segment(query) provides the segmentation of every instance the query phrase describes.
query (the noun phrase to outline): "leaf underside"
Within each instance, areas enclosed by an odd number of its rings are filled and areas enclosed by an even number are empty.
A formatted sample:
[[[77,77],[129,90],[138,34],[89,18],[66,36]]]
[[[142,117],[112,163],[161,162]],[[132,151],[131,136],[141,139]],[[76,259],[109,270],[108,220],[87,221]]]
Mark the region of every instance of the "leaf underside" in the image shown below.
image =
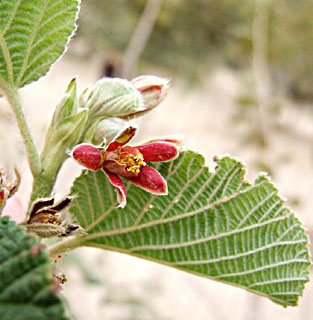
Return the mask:
[[[37,80],[48,72],[50,67],[61,55],[64,51],[69,38],[76,28],[75,24],[78,7],[78,0],[0,0],[0,77],[5,81],[15,84],[16,87],[22,87],[27,84]]]
[[[244,179],[245,169],[241,163],[229,157],[225,157],[219,160],[213,174],[205,165],[203,156],[191,151],[185,151],[174,161],[153,165],[168,180],[169,196],[154,196],[126,182],[128,196],[126,209],[117,209],[114,190],[102,171],[83,173],[75,182],[71,193],[78,195],[71,209],[81,225],[88,233],[84,241],[85,245],[126,253],[160,263],[201,276],[244,288],[252,292],[269,298],[273,301],[285,306],[296,305],[308,279],[308,268],[310,264],[307,238],[301,224],[290,210],[284,206],[283,200],[278,196],[277,190],[266,175],[259,175],[252,186]]]
[[[53,284],[49,274],[51,266],[47,253],[38,246],[40,240],[36,237],[28,236],[25,232],[23,227],[17,225],[7,217],[0,218],[0,310],[1,320],[10,320],[14,319],[25,320],[58,320],[67,319],[64,315],[64,307],[62,302],[52,289]]]

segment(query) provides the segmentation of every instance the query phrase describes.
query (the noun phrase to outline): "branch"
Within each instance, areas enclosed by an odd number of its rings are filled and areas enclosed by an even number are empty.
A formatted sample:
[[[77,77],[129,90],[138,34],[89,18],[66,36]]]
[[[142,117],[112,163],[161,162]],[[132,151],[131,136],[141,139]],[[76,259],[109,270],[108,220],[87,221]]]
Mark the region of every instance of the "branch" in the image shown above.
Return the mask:
[[[137,26],[129,43],[126,49],[123,57],[121,77],[128,79],[132,78],[138,62],[138,60],[152,32],[157,18],[159,14],[161,8],[162,0],[147,0],[145,8],[141,16]]]
[[[259,129],[262,135],[263,144],[266,144],[267,139],[266,134],[267,130],[265,117],[266,119],[265,108],[269,106],[270,98],[271,84],[268,61],[268,17],[271,0],[257,0],[255,3],[255,11],[253,21],[253,51],[252,55],[253,65],[252,64],[255,80],[256,92],[256,96],[258,107],[258,113],[257,117],[258,119]]]

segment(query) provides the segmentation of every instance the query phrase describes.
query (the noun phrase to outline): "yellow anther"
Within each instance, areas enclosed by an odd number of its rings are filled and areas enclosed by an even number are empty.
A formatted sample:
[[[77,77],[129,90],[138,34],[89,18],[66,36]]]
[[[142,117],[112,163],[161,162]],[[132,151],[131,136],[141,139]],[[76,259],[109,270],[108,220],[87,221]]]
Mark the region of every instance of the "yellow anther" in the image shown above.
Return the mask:
[[[125,165],[125,167],[126,171],[131,172],[137,174],[141,172],[141,168],[145,165],[145,163],[141,154],[140,153],[135,155],[131,153],[121,152],[120,157],[118,161],[121,164]]]

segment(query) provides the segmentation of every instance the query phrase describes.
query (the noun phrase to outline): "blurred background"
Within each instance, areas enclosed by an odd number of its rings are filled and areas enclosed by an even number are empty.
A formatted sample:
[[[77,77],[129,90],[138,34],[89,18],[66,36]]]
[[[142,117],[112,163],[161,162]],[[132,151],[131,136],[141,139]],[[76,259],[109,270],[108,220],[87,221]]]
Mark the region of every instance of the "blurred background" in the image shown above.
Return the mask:
[[[291,207],[304,224],[309,234],[313,233],[313,41],[313,1],[309,0],[219,0],[100,0],[82,0],[79,28],[64,57],[54,65],[46,77],[22,90],[24,103],[29,120],[39,146],[43,144],[43,136],[56,104],[63,94],[69,81],[76,75],[81,91],[103,76],[130,78],[143,74],[159,75],[171,79],[172,87],[168,96],[161,106],[140,120],[138,141],[166,135],[183,137],[187,147],[204,153],[211,168],[213,155],[229,154],[247,163],[248,170],[247,177],[251,182],[259,171],[267,171]],[[242,290],[186,274],[182,272],[123,255],[90,249],[79,249],[57,262],[56,269],[64,271],[69,281],[64,285],[64,294],[76,319],[142,320],[157,319],[175,320],[200,319],[243,319],[247,320],[270,319],[313,319],[313,285],[308,284],[298,307],[285,309],[266,299],[252,295]],[[11,138],[0,140],[1,166],[11,173],[17,162],[24,180],[20,194],[21,205],[26,205],[30,190],[30,175],[22,152],[23,148],[15,127],[15,123],[7,107],[0,107],[0,133]],[[60,196],[68,191],[74,176],[79,174],[79,168],[69,160],[62,170],[63,178],[57,183],[56,192]]]

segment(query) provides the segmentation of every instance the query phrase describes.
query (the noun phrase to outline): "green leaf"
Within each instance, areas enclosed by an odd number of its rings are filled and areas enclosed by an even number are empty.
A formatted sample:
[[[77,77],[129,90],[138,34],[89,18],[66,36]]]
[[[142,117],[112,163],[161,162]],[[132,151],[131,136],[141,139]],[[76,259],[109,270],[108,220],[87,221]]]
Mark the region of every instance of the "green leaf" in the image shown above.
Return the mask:
[[[37,237],[30,236],[25,233],[25,228],[17,225],[7,217],[0,217],[0,310],[1,320],[11,320],[13,319],[26,320],[30,319],[35,320],[58,320],[67,319],[64,315],[64,307],[62,302],[58,296],[54,293],[53,284],[51,278],[51,264],[47,254],[40,244]]]
[[[244,179],[245,169],[241,163],[229,157],[225,157],[218,161],[215,172],[211,173],[204,163],[204,157],[191,151],[185,151],[174,161],[154,165],[168,182],[169,192],[168,196],[155,196],[127,183],[128,202],[125,209],[116,209],[115,194],[106,176],[100,171],[81,175],[75,182],[72,193],[78,195],[71,210],[88,233],[84,245],[126,253],[160,263],[201,276],[231,284],[269,298],[275,302],[285,306],[296,305],[308,279],[309,256],[307,247],[308,241],[301,224],[290,210],[284,206],[283,200],[278,196],[277,191],[266,175],[259,175],[252,186]]]
[[[0,0],[0,77],[4,80],[15,84],[16,87],[22,87],[27,84],[37,80],[48,72],[51,65],[61,56],[70,37],[73,33],[76,27],[75,23],[78,10],[78,0]]]

